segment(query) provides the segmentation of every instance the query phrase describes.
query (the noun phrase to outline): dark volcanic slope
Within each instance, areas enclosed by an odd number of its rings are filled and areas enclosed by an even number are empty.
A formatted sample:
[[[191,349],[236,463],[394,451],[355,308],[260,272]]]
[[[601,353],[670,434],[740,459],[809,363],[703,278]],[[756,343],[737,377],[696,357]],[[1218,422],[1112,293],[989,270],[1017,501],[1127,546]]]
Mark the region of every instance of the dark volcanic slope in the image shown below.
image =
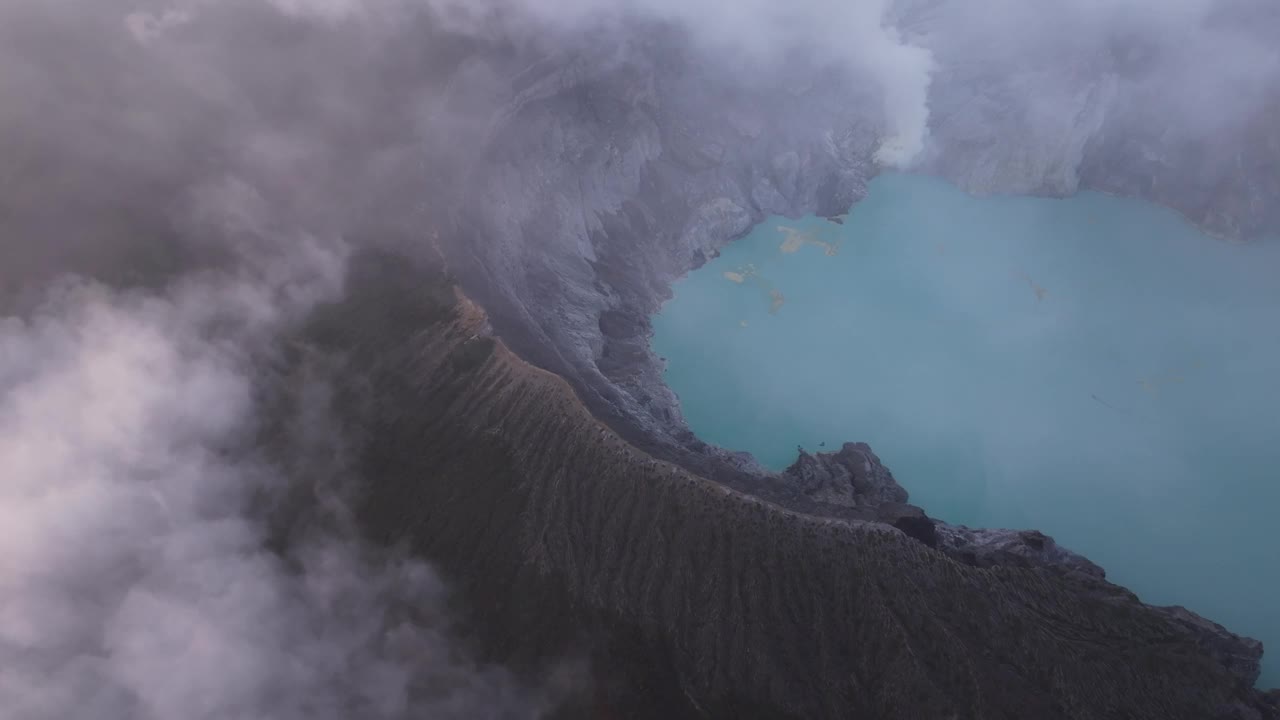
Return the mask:
[[[365,432],[363,458],[373,483],[362,506],[370,531],[388,543],[405,539],[451,572],[494,657],[519,666],[586,652],[591,656],[597,696],[609,717],[1112,718],[1259,718],[1275,716],[1248,676],[1256,649],[1217,630],[1149,608],[1082,569],[1000,563],[979,569],[955,559],[881,523],[836,520],[792,512],[723,487],[635,449],[590,415],[564,380],[528,365],[487,333],[487,319],[475,305],[423,290],[420,280],[358,269],[351,299],[322,313],[315,336],[347,356],[347,404]],[[848,492],[878,505],[905,497],[865,448],[847,446],[843,454],[867,470]],[[820,458],[830,470],[835,455]]]

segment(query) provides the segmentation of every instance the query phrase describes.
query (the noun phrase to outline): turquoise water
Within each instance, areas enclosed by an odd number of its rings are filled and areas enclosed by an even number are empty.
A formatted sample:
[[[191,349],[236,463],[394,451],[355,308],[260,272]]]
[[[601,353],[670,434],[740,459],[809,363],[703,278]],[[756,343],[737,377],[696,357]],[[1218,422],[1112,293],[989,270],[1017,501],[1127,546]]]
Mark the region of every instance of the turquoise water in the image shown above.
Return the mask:
[[[1068,200],[969,196],[938,180],[908,174],[879,177],[841,225],[819,218],[772,218],[674,287],[675,296],[654,319],[653,348],[668,361],[666,376],[695,432],[706,441],[750,453],[777,470],[793,462],[797,444],[813,451],[855,439],[869,442],[917,502],[938,518],[974,526],[1039,528],[1105,567],[1110,577],[1152,603],[1185,605],[1239,632],[1261,639],[1269,647],[1261,686],[1280,686],[1280,547],[1274,526],[1280,503],[1280,243],[1233,244],[1210,239],[1164,208],[1089,192]]]

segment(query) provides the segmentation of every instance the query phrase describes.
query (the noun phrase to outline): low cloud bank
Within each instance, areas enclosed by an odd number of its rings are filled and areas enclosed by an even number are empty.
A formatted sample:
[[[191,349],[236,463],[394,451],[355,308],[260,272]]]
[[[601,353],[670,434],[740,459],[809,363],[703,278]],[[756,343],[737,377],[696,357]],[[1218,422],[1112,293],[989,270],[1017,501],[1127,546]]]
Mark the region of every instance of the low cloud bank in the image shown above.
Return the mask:
[[[295,245],[287,263],[257,263],[255,273],[192,275],[162,294],[115,292],[90,282],[66,282],[32,318],[0,321],[0,529],[0,704],[14,720],[83,718],[97,720],[166,720],[170,718],[528,718],[545,709],[542,697],[502,670],[471,662],[451,631],[446,587],[428,565],[365,547],[337,515],[279,555],[268,550],[267,528],[254,508],[280,501],[290,482],[257,448],[261,421],[254,363],[312,304],[340,293],[341,253],[318,245]],[[302,478],[329,504],[341,505],[339,485],[322,478]],[[288,418],[314,434],[323,417]]]
[[[337,3],[140,3],[2,0],[0,9],[0,356],[0,715],[13,720],[51,720],[533,718],[553,705],[554,693],[476,660],[445,609],[450,590],[429,564],[362,542],[347,515],[348,490],[364,482],[344,465],[342,425],[330,411],[325,372],[298,372],[289,389],[307,401],[279,404],[281,360],[313,307],[342,297],[348,250],[367,240],[348,236],[363,228],[408,243],[421,208],[414,191],[396,189],[421,179],[413,149],[421,108],[416,76],[380,87],[366,80],[381,73],[355,60],[384,29],[365,29]],[[324,460],[279,456],[271,435],[283,433]],[[300,501],[305,523],[281,530],[274,510]]]

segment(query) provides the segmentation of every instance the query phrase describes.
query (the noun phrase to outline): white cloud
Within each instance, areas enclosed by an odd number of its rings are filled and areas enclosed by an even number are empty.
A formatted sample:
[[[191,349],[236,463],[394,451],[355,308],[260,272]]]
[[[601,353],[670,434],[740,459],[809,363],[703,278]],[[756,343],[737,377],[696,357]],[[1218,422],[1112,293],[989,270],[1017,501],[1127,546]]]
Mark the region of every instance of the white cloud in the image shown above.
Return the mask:
[[[293,570],[264,547],[265,528],[247,512],[250,501],[283,491],[283,480],[251,449],[256,420],[252,355],[310,305],[337,292],[341,256],[300,243],[285,262],[256,263],[253,275],[188,276],[165,295],[117,293],[87,282],[64,285],[47,307],[30,320],[0,320],[0,623],[0,706],[11,720],[150,720],[230,718],[295,719],[532,717],[540,707],[536,698],[499,670],[475,666],[456,653],[442,609],[447,592],[430,567],[405,559],[374,562],[352,537],[319,537],[295,549]]]

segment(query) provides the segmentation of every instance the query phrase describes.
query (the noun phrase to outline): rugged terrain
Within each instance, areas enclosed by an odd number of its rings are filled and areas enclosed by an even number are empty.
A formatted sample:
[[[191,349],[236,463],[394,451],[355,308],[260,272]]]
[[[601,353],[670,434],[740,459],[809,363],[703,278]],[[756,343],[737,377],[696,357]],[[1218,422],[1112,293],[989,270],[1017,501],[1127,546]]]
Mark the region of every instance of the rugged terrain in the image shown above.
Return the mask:
[[[477,433],[495,467],[486,477],[518,484],[520,490],[449,490],[392,506],[472,507],[458,518],[486,516],[493,538],[473,538],[435,514],[418,521],[433,548],[471,541],[501,555],[507,573],[551,583],[562,601],[647,648],[623,664],[642,674],[661,668],[672,675],[642,681],[707,712],[884,717],[1262,717],[1276,711],[1251,690],[1262,648],[1178,608],[1153,609],[1103,579],[1102,570],[1033,531],[987,531],[947,526],[914,507],[866,446],[848,445],[837,454],[802,457],[782,476],[764,472],[750,458],[707,446],[689,432],[649,345],[649,317],[669,294],[669,284],[768,215],[839,214],[855,204],[877,172],[875,100],[832,70],[741,80],[704,66],[656,33],[619,52],[587,45],[515,73],[513,95],[486,128],[476,172],[462,184],[453,224],[441,230],[441,248],[461,287],[484,308],[500,344],[473,385],[402,390],[459,397],[457,436],[434,424],[413,434],[419,441],[463,449]],[[1172,207],[1213,233],[1243,240],[1279,231],[1280,134],[1259,115],[1231,133],[1195,137],[1160,131],[1132,109],[1133,93],[1121,93],[1132,58],[1095,59],[1096,76],[1081,74],[1077,112],[1049,129],[1018,107],[1017,88],[983,85],[980,78],[949,78],[934,95],[934,149],[923,166],[973,191],[1066,194],[1089,188],[1134,195]],[[567,387],[524,368],[504,348],[565,380]],[[452,482],[470,488],[466,461],[455,460]],[[570,399],[569,388],[604,428],[597,428]],[[445,381],[426,369],[416,373],[424,384]],[[555,420],[525,418],[553,407]],[[547,632],[555,638],[575,620]]]
[[[476,305],[394,262],[358,258],[348,299],[319,311],[308,338],[318,348],[341,351],[342,404],[358,438],[363,472],[373,478],[359,507],[370,534],[385,543],[405,542],[440,564],[459,585],[459,596],[491,656],[517,668],[536,669],[555,658],[587,657],[593,677],[577,711],[600,717],[1127,718],[1267,718],[1276,711],[1252,688],[1260,648],[1182,610],[1151,608],[1103,580],[1098,569],[1035,532],[984,539],[982,532],[929,523],[866,446],[847,445],[836,453],[803,457],[779,481],[848,511],[844,520],[795,510],[736,491],[636,449],[590,414],[565,380],[525,363],[489,333],[488,318]]]

